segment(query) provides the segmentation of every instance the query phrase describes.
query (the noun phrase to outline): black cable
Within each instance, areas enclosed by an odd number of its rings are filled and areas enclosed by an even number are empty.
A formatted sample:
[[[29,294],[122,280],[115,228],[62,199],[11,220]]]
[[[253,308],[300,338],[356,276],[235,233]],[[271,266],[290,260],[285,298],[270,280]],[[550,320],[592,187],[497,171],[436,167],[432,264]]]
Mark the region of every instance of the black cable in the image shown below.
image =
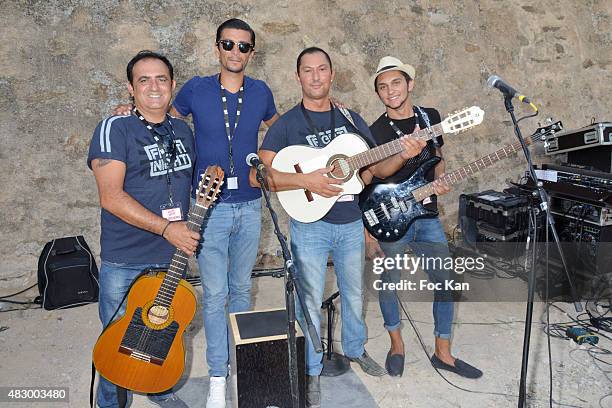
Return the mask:
[[[539,111],[535,111],[534,113],[520,118],[517,120],[517,124],[521,122],[523,120],[537,116],[539,113]]]
[[[565,311],[556,305],[555,306],[555,302],[550,302],[549,304],[565,314],[575,323],[581,327],[594,332],[600,336],[601,336],[611,341],[612,341],[612,337],[610,337],[601,332],[598,327],[593,327],[590,323],[585,325],[584,321],[589,321],[587,320],[578,320],[573,318]],[[585,314],[584,312],[580,315]]]
[[[455,388],[467,392],[477,394],[494,395],[506,397],[518,398],[518,395],[504,393],[498,392],[480,391],[464,388],[455,384],[449,380],[442,374],[438,368],[432,366],[434,369],[443,380],[450,385]],[[418,329],[414,323],[411,316],[405,308],[403,303],[397,298],[398,302],[403,312],[413,329],[421,346],[423,351],[429,360],[431,360],[431,357],[428,352],[421,335]],[[582,407],[574,405],[561,403],[555,401],[559,406],[563,406],[573,408],[580,408]],[[534,401],[542,401],[537,399],[531,399]]]
[[[37,284],[33,284],[33,285],[27,288],[15,293],[9,295],[1,296],[0,299],[3,299],[15,296],[25,292],[37,286]]]
[[[41,306],[39,307],[32,307],[16,308],[10,309],[0,310],[0,313],[4,313],[8,312],[26,310],[35,309],[39,309],[43,307]]]

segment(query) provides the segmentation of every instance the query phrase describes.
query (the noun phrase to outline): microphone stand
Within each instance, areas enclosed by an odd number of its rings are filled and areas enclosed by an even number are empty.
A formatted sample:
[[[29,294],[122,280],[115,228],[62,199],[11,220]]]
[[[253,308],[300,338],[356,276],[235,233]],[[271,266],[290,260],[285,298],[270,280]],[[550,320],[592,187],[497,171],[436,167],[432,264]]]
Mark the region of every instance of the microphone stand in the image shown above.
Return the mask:
[[[322,351],[321,342],[300,294],[299,282],[295,274],[295,268],[290,250],[287,244],[286,238],[280,230],[278,223],[278,218],[276,213],[271,206],[269,190],[267,183],[261,171],[260,166],[254,166],[256,170],[256,178],[259,184],[272,220],[274,225],[274,232],[280,244],[284,261],[285,275],[285,298],[287,313],[287,330],[288,358],[289,374],[293,408],[299,408],[300,405],[298,375],[296,333],[295,326],[296,321],[295,308],[295,296],[296,294],[307,325],[307,330],[314,348],[318,352]]]
[[[517,119],[514,114],[514,108],[512,102],[513,95],[505,94],[504,99],[505,108],[510,115],[514,126],[515,133],[521,145],[528,164],[528,171],[536,186],[536,191],[533,192],[534,196],[538,197],[540,202],[540,210],[546,214],[546,228],[551,230],[559,253],[562,264],[568,280],[572,298],[574,299],[575,311],[582,312],[582,304],[576,301],[577,297],[576,293],[565,259],[552,215],[549,210],[549,198],[541,183],[538,180],[531,160],[531,156],[520,130]],[[530,342],[531,329],[533,314],[533,306],[535,287],[535,256],[537,243],[534,238],[534,244],[531,268],[528,280],[528,296],[525,323],[522,355],[521,374],[519,388],[519,393],[518,408],[524,408],[526,401],[526,381]]]

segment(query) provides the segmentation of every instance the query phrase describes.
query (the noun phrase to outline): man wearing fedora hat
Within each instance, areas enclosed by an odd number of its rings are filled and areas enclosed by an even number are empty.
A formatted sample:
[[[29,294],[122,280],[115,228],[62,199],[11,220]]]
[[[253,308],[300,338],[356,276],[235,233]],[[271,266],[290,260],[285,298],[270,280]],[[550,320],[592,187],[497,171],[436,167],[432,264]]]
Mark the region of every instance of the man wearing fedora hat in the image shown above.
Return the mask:
[[[441,122],[440,114],[436,109],[414,106],[412,102],[412,93],[415,83],[415,68],[394,57],[386,56],[381,59],[371,81],[378,96],[387,110],[370,127],[374,140],[379,145],[412,133],[416,130],[432,126]],[[407,247],[411,248],[415,256],[444,259],[450,255],[446,238],[439,217],[417,219],[401,239],[395,242],[378,242],[366,233],[367,256],[372,257],[382,256],[392,258],[403,255]],[[452,295],[449,290],[435,290],[434,295],[433,310],[435,342],[435,352],[430,360],[434,367],[447,370],[468,378],[478,378],[483,374],[480,370],[452,356],[450,342],[454,307]],[[402,376],[404,364],[404,346],[401,334],[401,323],[398,299],[394,290],[380,290],[379,295],[379,302],[384,321],[384,325],[390,334],[391,344],[385,363],[388,373],[393,376]],[[406,180],[423,161],[435,156],[442,157],[443,138],[441,136],[429,141],[417,156],[404,162],[392,175],[384,179],[374,177],[372,183],[400,183]],[[436,194],[423,201],[426,208],[436,210],[436,196],[450,192],[449,186],[437,180],[444,172],[445,164],[443,158],[426,176],[427,181],[433,181]],[[431,281],[438,282],[448,279],[450,271],[442,267],[442,263],[433,262],[433,265],[425,262],[424,269]],[[387,269],[381,276],[382,282],[400,282],[400,269]]]

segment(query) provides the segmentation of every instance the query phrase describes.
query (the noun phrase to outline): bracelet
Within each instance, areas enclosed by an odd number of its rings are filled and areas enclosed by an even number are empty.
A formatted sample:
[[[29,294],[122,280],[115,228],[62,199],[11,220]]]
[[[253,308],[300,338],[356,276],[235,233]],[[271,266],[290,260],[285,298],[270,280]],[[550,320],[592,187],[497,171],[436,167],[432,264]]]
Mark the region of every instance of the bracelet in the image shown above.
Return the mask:
[[[169,220],[163,229],[160,235],[161,235],[161,237],[165,239],[164,234],[168,227],[171,223],[171,221],[170,222]]]

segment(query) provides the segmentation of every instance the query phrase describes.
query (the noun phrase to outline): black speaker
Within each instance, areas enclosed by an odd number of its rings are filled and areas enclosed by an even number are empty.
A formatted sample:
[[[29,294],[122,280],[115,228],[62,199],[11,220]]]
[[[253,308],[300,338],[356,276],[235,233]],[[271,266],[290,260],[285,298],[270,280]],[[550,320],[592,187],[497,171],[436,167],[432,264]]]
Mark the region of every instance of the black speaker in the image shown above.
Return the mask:
[[[597,146],[586,149],[575,150],[567,152],[567,162],[576,165],[585,166],[588,168],[593,168],[598,171],[610,173],[612,172],[612,146],[608,145]]]
[[[285,308],[273,310],[236,313],[230,314],[231,336],[231,356],[233,396],[234,408],[241,408],[292,407],[292,402],[288,362],[287,329],[287,316]],[[305,408],[305,341],[296,323],[297,356],[299,399],[299,408]]]
[[[612,296],[612,249],[612,225],[597,225],[566,213],[553,215],[568,269],[579,300],[593,300],[603,297]],[[559,254],[554,244],[549,242],[549,299],[554,299],[572,302],[568,280],[562,265]],[[539,276],[536,287],[541,299],[545,297],[545,280],[544,275],[545,257],[542,251],[539,260]],[[540,230],[539,235],[543,237],[544,231]],[[552,242],[552,234],[549,235]]]

